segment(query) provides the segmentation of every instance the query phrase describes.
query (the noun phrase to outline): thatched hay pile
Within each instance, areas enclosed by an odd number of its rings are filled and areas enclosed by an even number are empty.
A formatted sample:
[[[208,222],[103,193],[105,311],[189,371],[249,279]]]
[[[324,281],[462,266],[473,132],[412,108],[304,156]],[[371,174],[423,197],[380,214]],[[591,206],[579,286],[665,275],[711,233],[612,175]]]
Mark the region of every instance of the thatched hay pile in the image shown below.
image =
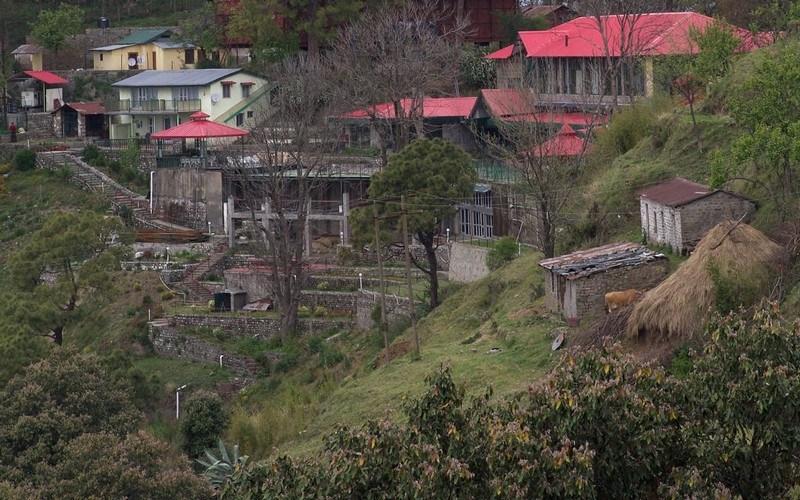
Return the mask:
[[[629,319],[626,332],[627,338],[659,342],[688,339],[702,328],[714,306],[714,296],[712,280],[708,271],[709,260],[744,280],[749,280],[758,285],[763,285],[769,275],[767,268],[778,253],[780,247],[760,232],[746,224],[726,220],[713,228],[703,237],[690,257],[680,268],[657,287],[645,293],[644,297],[634,308]]]

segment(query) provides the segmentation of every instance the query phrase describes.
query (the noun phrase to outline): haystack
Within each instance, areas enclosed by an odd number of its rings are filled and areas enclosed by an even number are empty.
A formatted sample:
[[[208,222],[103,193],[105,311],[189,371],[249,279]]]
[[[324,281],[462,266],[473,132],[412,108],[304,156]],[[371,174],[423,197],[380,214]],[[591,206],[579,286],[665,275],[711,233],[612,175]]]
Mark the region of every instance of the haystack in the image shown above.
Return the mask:
[[[768,268],[777,256],[780,247],[759,231],[744,223],[732,221],[724,221],[706,233],[690,256],[679,269],[657,287],[648,291],[632,310],[625,333],[628,338],[659,342],[671,342],[687,339],[702,328],[709,318],[714,306],[714,294],[712,280],[708,270],[710,260],[716,266],[754,284],[763,286],[769,275]]]

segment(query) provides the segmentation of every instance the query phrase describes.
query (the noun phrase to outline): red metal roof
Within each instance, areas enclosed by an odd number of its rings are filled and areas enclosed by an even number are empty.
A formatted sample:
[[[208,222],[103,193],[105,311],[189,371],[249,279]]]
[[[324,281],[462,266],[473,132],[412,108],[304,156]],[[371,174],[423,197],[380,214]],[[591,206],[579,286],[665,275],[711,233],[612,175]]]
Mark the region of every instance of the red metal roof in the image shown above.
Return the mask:
[[[41,71],[24,71],[23,73],[31,77],[41,81],[46,84],[50,84],[54,85],[67,83],[67,80],[48,71]]]
[[[495,118],[535,113],[535,97],[533,93],[530,89],[482,89],[469,115],[474,118],[481,117],[484,112]]]
[[[511,57],[515,46],[513,44],[508,46],[507,46],[500,49],[485,56],[484,55],[484,59],[507,59]]]
[[[712,190],[707,186],[679,177],[676,178],[659,184],[650,188],[644,189],[636,192],[637,195],[667,206],[677,207],[687,204],[705,197],[717,191]]]
[[[453,97],[451,98],[424,98],[422,101],[422,114],[423,118],[468,118],[476,100],[476,97]],[[368,119],[372,118],[391,119],[395,118],[394,102],[387,102],[364,109],[354,111],[341,116],[341,118],[356,119]],[[412,106],[412,99],[403,99],[400,103],[407,116]]]
[[[538,156],[553,157],[563,157],[578,156],[586,152],[585,140],[579,136],[568,124],[564,124],[555,137],[543,143],[534,150],[534,154]]]
[[[527,57],[545,58],[566,57],[618,57],[624,52],[640,55],[669,55],[697,53],[698,49],[691,39],[690,29],[703,30],[716,21],[712,18],[691,12],[641,14],[635,21],[635,28],[631,28],[632,18],[619,15],[577,18],[549,30],[539,31],[520,31],[519,37]],[[746,30],[734,26],[734,32],[742,41],[738,51],[750,51],[772,39],[766,34],[753,35]],[[493,59],[504,59],[512,56],[507,47],[485,57]]]
[[[198,111],[190,116],[191,120],[166,130],[153,134],[151,138],[158,139],[174,139],[197,138],[232,137],[248,135],[249,132],[233,127],[218,123],[208,120],[209,115],[201,111]]]

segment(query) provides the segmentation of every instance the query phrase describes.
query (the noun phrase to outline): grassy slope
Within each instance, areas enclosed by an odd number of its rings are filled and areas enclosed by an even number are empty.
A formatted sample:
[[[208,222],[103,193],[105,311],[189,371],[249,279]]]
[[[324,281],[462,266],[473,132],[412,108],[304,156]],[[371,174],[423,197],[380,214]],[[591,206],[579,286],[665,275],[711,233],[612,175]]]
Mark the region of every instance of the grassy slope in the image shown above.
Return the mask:
[[[318,414],[303,433],[303,439],[281,446],[278,451],[296,455],[308,455],[319,450],[324,436],[334,429],[338,422],[355,425],[368,419],[380,417],[401,418],[400,409],[403,395],[415,396],[423,391],[425,377],[443,364],[451,365],[454,376],[473,394],[482,392],[491,385],[497,395],[513,393],[539,378],[550,368],[558,355],[551,352],[550,346],[561,321],[546,312],[540,292],[542,284],[542,272],[536,264],[540,255],[522,256],[489,276],[456,292],[418,325],[421,350],[421,358],[416,360],[411,352],[394,360],[387,366],[359,370],[343,381],[341,387],[320,406]],[[411,332],[407,331],[395,344],[412,342]],[[488,353],[494,347],[501,349],[500,353]]]

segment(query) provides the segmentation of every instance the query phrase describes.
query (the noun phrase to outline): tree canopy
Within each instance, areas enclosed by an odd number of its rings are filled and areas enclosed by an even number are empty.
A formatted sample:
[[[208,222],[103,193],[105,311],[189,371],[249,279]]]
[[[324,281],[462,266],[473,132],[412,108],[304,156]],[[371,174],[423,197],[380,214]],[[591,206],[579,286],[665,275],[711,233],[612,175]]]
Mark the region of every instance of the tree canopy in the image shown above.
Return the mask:
[[[59,346],[63,341],[63,330],[71,319],[81,299],[90,300],[100,299],[111,293],[114,287],[109,270],[116,261],[117,253],[111,246],[111,241],[122,229],[121,221],[115,217],[108,218],[90,211],[71,211],[56,214],[49,219],[41,229],[32,234],[26,243],[9,257],[8,266],[10,277],[23,294],[22,299],[36,301],[31,308],[17,309],[20,319],[39,334],[51,337]]]
[[[60,2],[56,10],[44,10],[40,12],[36,20],[31,26],[31,34],[42,46],[56,53],[67,46],[66,37],[80,32],[85,16],[84,10],[77,6],[64,2]]]
[[[471,198],[476,177],[471,158],[468,154],[451,143],[440,139],[420,139],[413,142],[389,159],[387,166],[380,172],[372,176],[368,193],[369,198],[377,202],[380,215],[395,214],[392,220],[399,222],[397,215],[400,211],[400,196],[405,196],[405,207],[409,212],[408,222],[410,230],[425,249],[427,262],[423,263],[415,259],[414,264],[428,275],[430,283],[430,307],[438,306],[438,265],[435,252],[437,244],[436,238],[442,231],[441,224],[456,213],[458,203]],[[370,217],[372,208],[364,208],[360,217]]]

